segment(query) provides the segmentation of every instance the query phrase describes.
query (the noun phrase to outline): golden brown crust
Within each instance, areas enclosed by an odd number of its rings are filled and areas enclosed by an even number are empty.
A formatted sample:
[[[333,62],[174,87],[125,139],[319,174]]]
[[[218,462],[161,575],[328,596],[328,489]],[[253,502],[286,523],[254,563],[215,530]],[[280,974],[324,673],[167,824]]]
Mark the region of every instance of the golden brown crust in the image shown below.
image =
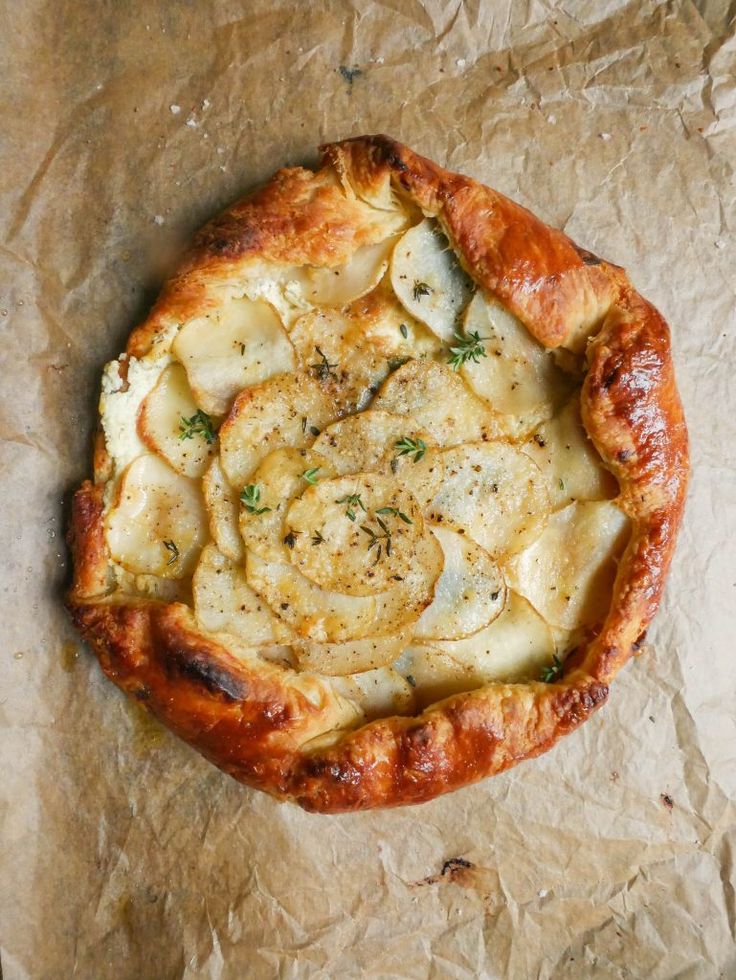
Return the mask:
[[[633,534],[619,567],[610,614],[598,635],[569,661],[568,673],[556,684],[494,685],[435,704],[417,718],[385,718],[343,735],[327,746],[316,736],[336,726],[346,709],[327,686],[309,675],[294,675],[266,664],[255,667],[197,628],[186,606],[147,602],[123,603],[106,600],[108,562],[102,532],[102,488],[85,483],[76,497],[70,535],[76,576],[68,600],[75,621],[97,653],[107,674],[122,688],[142,700],[167,725],[235,778],[314,810],[329,812],[420,802],[501,771],[542,752],[580,724],[605,701],[611,680],[638,646],[656,610],[668,570],[683,509],[688,475],[687,433],[675,385],[667,325],[659,313],[636,293],[622,270],[591,255],[511,201],[468,178],[448,172],[387,137],[362,137],[323,148],[327,168],[316,175],[304,170],[281,171],[269,185],[204,228],[180,273],[170,281],[150,317],[130,338],[129,353],[146,351],[164,323],[200,306],[209,276],[227,277],[246,262],[339,263],[376,234],[362,201],[389,209],[391,189],[439,220],[470,275],[509,307],[544,345],[580,347],[580,338],[598,331],[588,350],[589,366],[582,394],[583,421],[600,454],[619,480],[622,504],[632,520]]]

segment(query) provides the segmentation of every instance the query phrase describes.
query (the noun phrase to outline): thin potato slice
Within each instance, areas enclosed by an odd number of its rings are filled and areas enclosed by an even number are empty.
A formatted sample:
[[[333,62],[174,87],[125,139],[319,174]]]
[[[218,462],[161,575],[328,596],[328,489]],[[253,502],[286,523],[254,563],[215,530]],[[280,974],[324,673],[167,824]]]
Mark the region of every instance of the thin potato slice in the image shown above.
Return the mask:
[[[391,264],[391,282],[397,296],[408,312],[426,324],[443,341],[450,342],[457,327],[458,317],[472,295],[474,284],[464,272],[436,222],[426,219],[405,233],[394,248]]]
[[[142,403],[139,411],[137,425],[139,435],[148,448],[165,459],[173,469],[185,476],[194,478],[202,476],[215,450],[215,436],[209,417],[199,415],[184,369],[178,364],[171,364],[163,372],[157,383]]]
[[[467,537],[452,530],[431,525],[430,529],[440,542],[444,556],[444,567],[436,585],[433,603],[424,611],[417,624],[414,635],[418,640],[448,640],[469,636],[484,628],[500,614],[504,606],[506,588],[503,578],[497,566],[486,552]]]
[[[246,546],[266,561],[284,562],[289,560],[296,537],[287,536],[285,517],[293,499],[309,488],[308,479],[318,481],[333,476],[334,472],[329,462],[320,455],[311,450],[283,448],[270,453],[253,472],[252,481],[260,493],[259,506],[252,512],[242,505],[239,509],[239,523],[240,533]]]
[[[404,677],[391,667],[383,667],[334,679],[331,684],[343,696],[357,703],[364,715],[366,721],[391,715],[407,715],[413,713],[415,706],[414,690]]]
[[[299,637],[321,643],[337,643],[375,637],[390,637],[416,621],[432,600],[436,581],[442,569],[442,549],[432,535],[428,535],[420,542],[416,561],[403,581],[384,593],[374,596],[351,596],[322,589],[307,579],[291,564],[265,562],[252,552],[246,556],[246,574],[251,587],[267,601],[278,617],[288,623]]]
[[[399,671],[413,680],[422,706],[457,693],[476,689],[492,682],[513,682],[527,680],[538,680],[543,669],[552,664],[557,651],[551,629],[526,599],[509,590],[503,611],[488,627],[465,639],[412,646],[402,657],[396,666]]]
[[[393,480],[376,475],[360,474],[321,481],[306,489],[300,497],[292,501],[285,518],[284,528],[293,538],[289,554],[292,563],[311,581],[325,589],[352,595],[373,595],[384,592],[405,579],[414,560],[419,542],[424,534],[424,523],[418,503],[410,493],[399,488]]]
[[[107,540],[113,560],[129,571],[140,574],[152,574],[164,578],[179,579],[192,573],[200,552],[207,538],[207,517],[198,483],[177,473],[156,455],[146,454],[133,461],[124,472],[117,492],[116,501],[106,518]]]
[[[349,596],[333,592],[326,592],[304,577],[295,567],[288,563],[266,562],[253,552],[247,552],[246,557],[246,574],[248,583],[269,605],[279,618],[290,626],[300,637],[320,642],[342,642],[371,635],[376,621],[376,596]]]
[[[583,427],[578,399],[573,398],[556,417],[542,424],[524,446],[524,450],[539,466],[548,479],[548,486],[553,508],[558,509],[575,500],[595,500],[610,499],[618,493],[615,479],[603,466],[601,459]]]
[[[333,268],[308,268],[304,270],[303,295],[305,300],[314,306],[343,307],[372,290],[380,281],[387,270],[392,249],[397,241],[396,236],[374,244],[360,247],[346,264]]]
[[[208,631],[233,633],[254,646],[281,643],[289,638],[289,631],[273,614],[268,605],[254,593],[248,584],[243,570],[218,551],[214,545],[207,545],[203,551],[192,582],[195,615],[202,626]]]
[[[461,373],[472,389],[492,406],[493,410],[503,416],[503,425],[512,435],[528,432],[543,419],[549,418],[570,390],[570,380],[556,365],[552,354],[534,339],[521,322],[496,301],[478,291],[465,312],[464,329],[466,336],[475,333],[481,336],[486,355],[477,361],[467,360],[461,368]]]
[[[408,415],[429,432],[440,446],[447,447],[459,445],[466,442],[485,441],[503,434],[503,430],[489,406],[469,389],[460,376],[446,365],[427,360],[411,360],[395,371],[382,386],[371,407],[400,415]]]
[[[232,561],[241,562],[243,555],[243,544],[238,525],[240,510],[238,494],[229,484],[220,463],[219,458],[215,457],[210,464],[202,480],[202,487],[209,520],[210,532],[220,552]]]
[[[172,351],[185,368],[194,397],[199,407],[210,414],[221,415],[227,412],[236,394],[248,386],[256,384],[276,374],[294,370],[294,353],[286,333],[277,314],[267,303],[245,299],[230,299],[208,314],[190,321],[183,326],[173,343]]]
[[[311,311],[301,316],[294,324],[290,337],[296,351],[299,368],[319,385],[336,407],[333,414],[337,416],[361,410],[370,400],[374,392],[389,373],[389,364],[381,352],[373,349],[361,325],[345,311],[325,309]]]
[[[237,398],[228,417],[221,427],[219,435],[222,467],[231,485],[239,491],[247,484],[254,469],[270,452],[283,447],[307,448],[324,426],[334,419],[337,414],[328,394],[317,381],[302,374],[283,374],[245,390]]]
[[[541,532],[550,510],[550,503],[544,477],[538,466],[522,451],[504,443],[472,443],[444,451],[443,455],[445,470],[443,486],[430,506],[428,520],[465,532],[494,558],[518,551]]]
[[[313,448],[329,460],[339,475],[347,475],[363,471],[393,476],[397,484],[409,490],[423,507],[431,501],[441,485],[443,471],[442,456],[434,450],[436,443],[428,432],[416,425],[412,419],[378,410],[368,410],[362,413],[339,421],[327,427],[314,443]]]
[[[397,659],[411,640],[411,626],[390,636],[372,637],[338,643],[322,644],[307,640],[296,640],[294,647],[300,669],[314,671],[330,676],[355,674],[389,665]]]
[[[529,547],[509,560],[506,566],[506,576],[510,586],[527,598],[550,624],[570,630],[583,626],[591,626],[603,621],[610,605],[618,558],[625,546],[630,530],[628,517],[613,503],[608,501],[593,501],[572,504],[553,514],[545,530]]]

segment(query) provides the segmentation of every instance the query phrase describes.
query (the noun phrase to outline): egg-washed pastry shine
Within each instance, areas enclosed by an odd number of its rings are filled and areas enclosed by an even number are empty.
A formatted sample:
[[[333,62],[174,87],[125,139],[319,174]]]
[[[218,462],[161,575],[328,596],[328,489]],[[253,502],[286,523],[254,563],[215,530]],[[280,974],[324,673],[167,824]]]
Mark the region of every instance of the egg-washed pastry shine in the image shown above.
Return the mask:
[[[613,677],[640,644],[658,605],[681,516],[688,471],[687,435],[673,375],[667,326],[657,311],[636,293],[622,269],[600,260],[501,195],[464,176],[450,173],[386,137],[363,137],[324,147],[320,170],[288,169],[206,226],[121,356],[104,370],[93,478],[75,496],[70,536],[75,566],[68,607],[110,678],[234,778],[316,811],[335,811],[420,802],[498,772],[547,749],[604,703]]]

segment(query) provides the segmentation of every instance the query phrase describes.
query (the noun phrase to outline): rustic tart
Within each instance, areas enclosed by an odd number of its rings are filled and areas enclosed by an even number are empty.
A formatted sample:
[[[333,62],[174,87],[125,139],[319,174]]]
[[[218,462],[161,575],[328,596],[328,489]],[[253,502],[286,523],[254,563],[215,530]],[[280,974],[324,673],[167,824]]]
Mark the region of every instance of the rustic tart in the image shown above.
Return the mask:
[[[687,434],[673,374],[668,325],[634,289],[622,269],[596,257],[497,192],[437,165],[383,135],[325,145],[319,170],[288,168],[206,226],[121,356],[104,368],[93,478],[75,493],[70,534],[75,573],[67,601],[75,622],[112,680],[201,753],[238,780],[314,811],[331,812],[421,802],[503,770],[548,749],[603,705],[615,674],[640,647],[660,599],[682,513],[688,473]]]

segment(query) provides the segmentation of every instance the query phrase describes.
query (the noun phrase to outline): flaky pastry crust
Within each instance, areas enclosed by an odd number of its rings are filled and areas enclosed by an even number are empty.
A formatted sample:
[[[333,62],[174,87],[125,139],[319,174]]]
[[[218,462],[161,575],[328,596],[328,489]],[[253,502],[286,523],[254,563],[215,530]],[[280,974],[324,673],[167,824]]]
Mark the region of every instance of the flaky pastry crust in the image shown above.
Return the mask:
[[[564,676],[556,683],[494,684],[435,703],[417,717],[386,717],[345,733],[327,747],[316,735],[345,721],[348,706],[316,675],[288,672],[264,662],[240,656],[199,628],[186,604],[124,599],[111,591],[110,562],[103,535],[104,446],[95,451],[95,482],[85,482],[75,495],[70,533],[75,575],[67,600],[75,623],[95,651],[106,674],[175,732],[236,779],[314,811],[331,812],[418,803],[507,769],[550,748],[563,735],[577,728],[606,700],[612,678],[639,647],[659,603],[682,514],[688,476],[687,432],[674,378],[668,326],[655,308],[635,292],[623,270],[592,255],[509,199],[467,177],[447,171],[385,136],[370,136],[325,146],[321,171],[281,170],[265,187],[216,218],[199,233],[179,272],[168,282],[151,314],[129,339],[128,354],[139,355],[149,349],[165,321],[201,310],[208,282],[229,279],[241,269],[263,262],[341,264],[360,246],[377,240],[381,231],[368,221],[366,204],[384,207],[393,193],[438,221],[470,276],[504,303],[543,345],[583,350],[590,335],[581,404],[584,424],[604,462],[620,482],[619,503],[632,520],[632,536],[620,562],[610,612],[599,633],[566,661]]]

